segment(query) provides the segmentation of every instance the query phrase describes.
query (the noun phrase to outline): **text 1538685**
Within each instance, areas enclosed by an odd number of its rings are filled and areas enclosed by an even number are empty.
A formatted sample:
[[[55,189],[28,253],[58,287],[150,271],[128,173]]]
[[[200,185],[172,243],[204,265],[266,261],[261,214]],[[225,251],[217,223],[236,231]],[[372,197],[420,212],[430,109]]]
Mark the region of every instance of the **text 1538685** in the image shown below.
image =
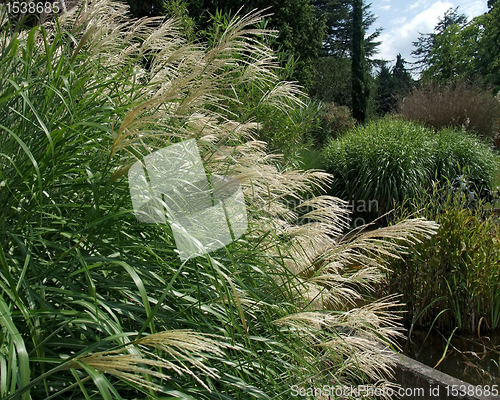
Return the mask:
[[[6,3],[8,13],[16,15],[18,14],[35,13],[44,13],[48,14],[53,13],[60,13],[60,1],[45,2],[41,1],[35,2],[33,1],[29,2],[21,1],[23,2],[15,1]]]

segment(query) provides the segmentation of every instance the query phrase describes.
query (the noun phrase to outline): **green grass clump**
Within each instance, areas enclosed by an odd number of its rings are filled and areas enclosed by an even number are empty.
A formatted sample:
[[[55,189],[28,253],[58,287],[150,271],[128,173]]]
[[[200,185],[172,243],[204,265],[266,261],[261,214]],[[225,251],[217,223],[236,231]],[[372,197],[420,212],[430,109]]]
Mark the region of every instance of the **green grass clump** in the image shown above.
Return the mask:
[[[440,225],[438,232],[435,236],[415,246],[411,253],[391,262],[387,276],[386,293],[403,293],[402,301],[406,304],[404,317],[408,325],[428,328],[432,326],[450,330],[455,328],[467,332],[498,329],[500,325],[500,227],[497,217],[483,212],[481,207],[471,208],[467,206],[467,199],[461,194],[454,194],[444,189],[436,189],[431,194],[410,202],[411,209],[418,210],[416,215],[434,220]],[[396,211],[397,221],[408,217],[408,211],[401,208]]]
[[[395,118],[385,118],[355,129],[336,140],[332,140],[323,152],[327,171],[333,175],[333,181],[330,193],[349,200],[370,202],[377,201],[379,215],[389,211],[395,206],[403,203],[405,199],[415,198],[420,193],[431,186],[433,181],[452,181],[462,174],[467,180],[483,186],[485,190],[491,189],[491,184],[496,165],[496,159],[490,147],[473,135],[462,130],[444,129],[437,132],[414,123]]]
[[[391,209],[395,203],[400,203],[406,198],[414,197],[429,183],[433,168],[434,156],[433,143],[429,139],[429,131],[419,125],[392,118],[386,118],[355,128],[336,140],[332,140],[324,151],[326,170],[333,175],[333,181],[330,192],[341,198],[368,201],[374,200],[378,202],[379,213],[383,213]]]
[[[439,181],[450,180],[462,174],[466,175],[471,180],[482,181],[490,188],[493,182],[494,175],[497,165],[497,160],[494,153],[489,145],[478,139],[477,136],[464,130],[459,130],[450,128],[446,128],[437,132],[436,136],[437,142],[435,149],[435,175]]]

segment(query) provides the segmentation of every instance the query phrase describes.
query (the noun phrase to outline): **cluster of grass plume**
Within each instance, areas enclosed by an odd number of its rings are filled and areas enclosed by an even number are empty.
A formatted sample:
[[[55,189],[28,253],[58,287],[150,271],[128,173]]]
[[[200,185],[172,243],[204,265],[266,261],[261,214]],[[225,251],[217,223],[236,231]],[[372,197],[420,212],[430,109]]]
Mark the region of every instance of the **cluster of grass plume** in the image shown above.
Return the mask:
[[[391,364],[377,345],[389,346],[399,334],[398,316],[391,311],[396,301],[390,297],[356,308],[374,283],[382,279],[382,255],[396,256],[408,245],[435,232],[436,224],[417,218],[389,228],[344,240],[339,236],[349,218],[341,200],[327,196],[309,196],[331,178],[324,172],[285,169],[254,136],[258,121],[240,122],[231,110],[231,88],[251,82],[261,92],[262,100],[282,111],[300,103],[300,88],[277,79],[275,55],[258,39],[271,33],[255,27],[262,15],[258,13],[235,17],[209,47],[186,42],[176,19],[130,19],[122,2],[84,0],[57,20],[27,31],[12,31],[4,17],[0,26],[0,326],[0,396],[4,399],[115,398],[254,399],[287,398],[291,385],[352,384],[375,382],[386,384]],[[207,172],[229,175],[241,181],[248,210],[249,229],[243,237],[212,254],[180,262],[169,225],[143,225],[134,217],[126,176],[131,165],[152,151],[189,138],[196,138]],[[287,206],[286,198],[295,198],[311,210],[306,216]]]

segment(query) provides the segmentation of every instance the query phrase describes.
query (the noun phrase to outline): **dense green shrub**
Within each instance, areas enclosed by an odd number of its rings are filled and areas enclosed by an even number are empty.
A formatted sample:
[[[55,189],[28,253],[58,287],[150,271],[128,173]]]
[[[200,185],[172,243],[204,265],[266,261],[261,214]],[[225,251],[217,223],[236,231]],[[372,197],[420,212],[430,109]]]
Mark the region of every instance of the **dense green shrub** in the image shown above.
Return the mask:
[[[256,130],[257,138],[268,143],[270,151],[282,154],[287,162],[293,163],[297,161],[300,152],[304,149],[312,146],[314,132],[318,131],[320,127],[320,122],[318,116],[320,111],[317,105],[309,100],[304,99],[301,104],[287,110],[278,110],[270,104],[255,104],[247,103],[252,108],[242,114],[244,120],[254,119],[259,122],[259,126]]]
[[[466,195],[451,193],[447,185],[442,190],[436,189],[429,195],[413,201],[404,209],[400,208],[396,211],[397,221],[408,216],[408,206],[420,216],[434,220],[440,225],[437,235],[415,246],[409,254],[391,262],[384,293],[401,293],[405,311],[404,318],[408,324],[428,328],[432,325],[450,330],[456,327],[463,331],[476,332],[480,329],[496,329],[500,327],[500,228],[497,217],[485,214],[481,207],[469,208]]]
[[[350,107],[352,106],[351,89],[352,84],[351,79],[351,62],[349,58],[345,57],[319,57],[316,61],[316,71],[315,82],[311,89],[311,95],[315,98],[327,103],[332,102],[339,105]]]
[[[331,193],[342,198],[357,201],[377,201],[379,214],[385,213],[408,198],[416,197],[422,190],[431,186],[432,181],[452,181],[462,174],[466,180],[480,185],[481,190],[489,191],[496,164],[496,160],[491,148],[473,135],[461,130],[445,129],[435,132],[418,124],[395,118],[386,118],[355,129],[336,140],[332,140],[323,152],[327,172],[331,173],[334,179],[331,188]]]
[[[453,86],[446,86],[442,87],[431,85],[417,89],[402,99],[399,105],[399,112],[408,120],[418,122],[437,130],[447,127],[462,128],[488,138],[494,138],[498,131],[500,119],[500,102],[488,91],[461,84]]]
[[[326,170],[333,175],[333,181],[330,192],[341,198],[358,201],[377,201],[379,212],[384,213],[406,198],[414,196],[428,184],[432,175],[434,158],[433,143],[429,139],[429,131],[416,124],[392,118],[387,118],[355,128],[336,140],[332,140],[324,151]]]
[[[458,176],[463,174],[469,178],[478,181],[484,181],[487,185],[491,183],[492,178],[496,168],[496,160],[495,155],[490,146],[479,140],[476,136],[461,129],[455,129],[447,128],[438,131],[436,135],[437,144],[435,148],[435,174],[438,180],[451,180]]]

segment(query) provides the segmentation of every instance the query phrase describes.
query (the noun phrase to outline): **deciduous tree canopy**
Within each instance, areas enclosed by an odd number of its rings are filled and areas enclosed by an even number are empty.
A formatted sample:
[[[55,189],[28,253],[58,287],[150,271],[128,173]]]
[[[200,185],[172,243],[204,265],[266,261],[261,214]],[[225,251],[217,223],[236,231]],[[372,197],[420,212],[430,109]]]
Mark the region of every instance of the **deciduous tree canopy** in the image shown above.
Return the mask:
[[[468,22],[465,14],[458,14],[456,9],[449,9],[436,26],[433,33],[422,34],[417,42],[414,42],[415,49],[412,53],[419,59],[416,64],[422,68],[422,79],[439,83],[445,83],[467,81],[478,81],[496,91],[500,90],[500,2],[489,2],[490,10],[486,13],[475,18]]]
[[[413,42],[415,48],[411,54],[418,60],[415,64],[418,69],[425,69],[429,64],[432,50],[436,47],[436,38],[441,35],[443,35],[446,29],[450,26],[456,24],[463,28],[467,23],[467,16],[464,14],[457,14],[458,7],[454,9],[451,8],[445,12],[444,16],[439,21],[435,27],[433,33],[421,33],[417,41]]]

